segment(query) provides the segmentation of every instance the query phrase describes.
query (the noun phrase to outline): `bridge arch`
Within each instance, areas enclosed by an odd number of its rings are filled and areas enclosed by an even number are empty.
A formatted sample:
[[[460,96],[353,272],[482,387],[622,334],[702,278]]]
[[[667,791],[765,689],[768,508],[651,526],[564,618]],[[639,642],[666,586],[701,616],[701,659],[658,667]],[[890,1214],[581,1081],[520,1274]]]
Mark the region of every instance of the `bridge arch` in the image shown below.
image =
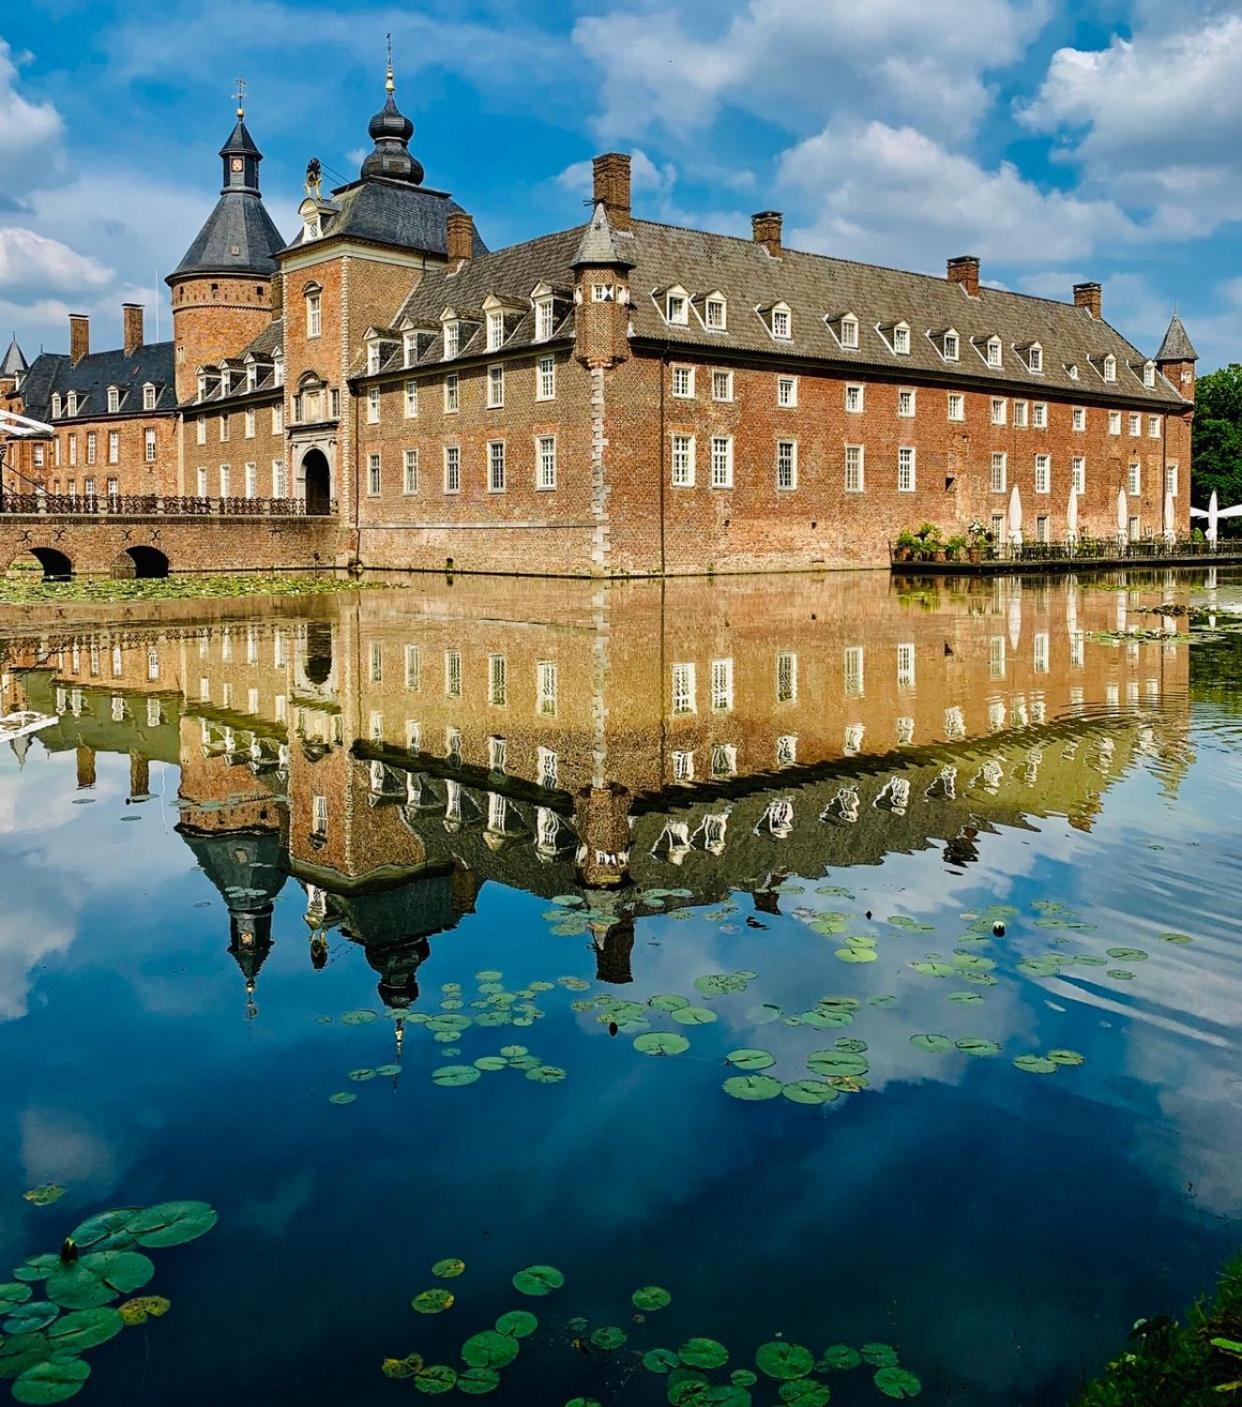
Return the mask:
[[[111,564],[111,575],[118,579],[160,579],[168,576],[170,565],[167,555],[159,549],[148,545],[135,545],[120,552]]]
[[[48,581],[66,580],[73,575],[73,566],[69,557],[59,549],[47,547],[30,547],[13,560],[9,568],[9,576],[23,575],[28,572],[33,575],[41,569],[43,580]]]

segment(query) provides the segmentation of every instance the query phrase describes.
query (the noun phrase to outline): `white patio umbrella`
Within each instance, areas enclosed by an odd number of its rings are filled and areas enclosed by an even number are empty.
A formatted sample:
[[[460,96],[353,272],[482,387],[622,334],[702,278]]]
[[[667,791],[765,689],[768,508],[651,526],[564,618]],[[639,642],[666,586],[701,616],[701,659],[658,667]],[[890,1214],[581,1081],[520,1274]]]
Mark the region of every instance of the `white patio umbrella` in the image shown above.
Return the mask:
[[[1218,532],[1218,517],[1219,509],[1217,493],[1214,489],[1209,500],[1208,515],[1207,540],[1212,543],[1216,543]]]
[[[1174,542],[1176,536],[1173,498],[1171,492],[1166,490],[1163,509],[1163,521],[1164,535],[1166,542],[1170,543]]]
[[[1078,534],[1078,495],[1075,484],[1071,482],[1066,513],[1066,530],[1067,538],[1071,543],[1076,542]]]
[[[1014,545],[1022,545],[1022,507],[1019,487],[1015,483],[1011,493],[1008,516],[1009,540]]]
[[[1010,597],[1007,608],[1007,622],[1009,642],[1012,649],[1017,650],[1021,639],[1022,617],[1022,603],[1019,590],[1015,590]],[[1015,580],[1014,585],[1018,588],[1019,582]]]
[[[1126,543],[1128,524],[1128,501],[1126,491],[1123,487],[1119,489],[1117,501],[1117,534],[1122,543]]]

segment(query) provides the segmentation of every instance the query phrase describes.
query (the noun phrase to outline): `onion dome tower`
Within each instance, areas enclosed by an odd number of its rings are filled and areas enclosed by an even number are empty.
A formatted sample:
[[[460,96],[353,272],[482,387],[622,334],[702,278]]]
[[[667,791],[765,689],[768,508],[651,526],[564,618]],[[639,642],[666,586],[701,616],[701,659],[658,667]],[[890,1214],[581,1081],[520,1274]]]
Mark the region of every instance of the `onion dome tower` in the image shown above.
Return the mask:
[[[368,131],[375,147],[362,162],[361,172],[362,178],[381,177],[420,186],[424,177],[424,166],[408,150],[414,131],[414,124],[398,110],[394,96],[395,84],[390,41],[389,43],[386,74],[386,100],[382,109],[371,118]]]

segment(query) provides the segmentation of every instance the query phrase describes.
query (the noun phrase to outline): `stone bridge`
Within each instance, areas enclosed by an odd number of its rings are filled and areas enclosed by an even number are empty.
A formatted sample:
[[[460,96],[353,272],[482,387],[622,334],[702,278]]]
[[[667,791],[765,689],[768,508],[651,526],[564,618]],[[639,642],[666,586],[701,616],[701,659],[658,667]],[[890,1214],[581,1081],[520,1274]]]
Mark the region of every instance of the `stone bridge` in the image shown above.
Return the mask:
[[[120,577],[156,577],[183,572],[308,569],[342,566],[349,562],[348,537],[337,517],[246,513],[182,515],[123,511],[104,513],[0,513],[0,573],[26,569],[52,579],[81,574]]]

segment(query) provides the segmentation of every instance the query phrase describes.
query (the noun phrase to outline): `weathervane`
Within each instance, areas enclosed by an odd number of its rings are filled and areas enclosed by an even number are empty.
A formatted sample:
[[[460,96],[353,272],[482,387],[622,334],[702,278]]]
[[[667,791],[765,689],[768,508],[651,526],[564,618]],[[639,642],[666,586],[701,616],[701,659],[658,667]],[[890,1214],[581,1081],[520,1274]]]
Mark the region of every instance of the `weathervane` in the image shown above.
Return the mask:
[[[391,94],[395,88],[392,56],[392,49],[391,32],[386,33],[386,90]]]
[[[321,199],[322,169],[319,158],[313,156],[307,163],[305,179],[305,187],[307,195],[317,201]]]
[[[236,104],[236,115],[239,120],[244,118],[246,89],[246,81],[243,76],[238,76],[236,80],[236,91],[234,95]]]

